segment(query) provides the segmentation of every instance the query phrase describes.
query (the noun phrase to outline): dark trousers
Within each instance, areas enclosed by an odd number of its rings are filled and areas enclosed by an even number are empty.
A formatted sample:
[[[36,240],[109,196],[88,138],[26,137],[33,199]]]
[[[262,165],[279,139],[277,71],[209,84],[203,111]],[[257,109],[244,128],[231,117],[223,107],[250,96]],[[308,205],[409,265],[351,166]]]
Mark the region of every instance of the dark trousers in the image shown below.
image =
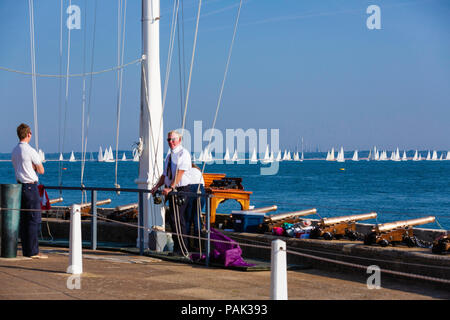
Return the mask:
[[[21,209],[33,209],[37,211],[22,211],[20,217],[20,234],[23,256],[30,256],[37,255],[39,251],[38,234],[41,221],[41,202],[37,184],[22,184],[22,192]]]
[[[189,199],[187,196],[175,195],[168,195],[169,207],[168,220],[171,230],[174,243],[174,252],[181,252],[181,247],[180,242],[183,238],[186,248],[188,245],[188,238],[184,237],[178,237],[177,232],[183,235],[187,235],[185,219],[186,214],[186,210],[189,204]],[[190,190],[189,185],[184,187],[178,187],[177,189],[178,191],[187,192]],[[183,198],[184,200],[182,204],[177,204],[177,198]],[[176,225],[176,219],[180,222]],[[175,220],[175,213],[177,215]],[[175,212],[175,206],[177,210]]]
[[[189,234],[193,224],[194,228],[194,235],[198,235],[199,225],[199,221],[201,230],[201,218],[200,214],[205,205],[205,198],[203,197],[197,198],[199,197],[190,197],[188,207],[186,211],[186,219],[185,217],[186,225],[186,229]],[[205,194],[205,190],[203,184],[189,184],[191,194],[192,193],[197,194],[198,187],[200,186],[200,190],[201,194]],[[199,202],[200,199],[200,204]]]
[[[189,202],[188,207],[186,210],[186,218],[185,216],[186,227],[185,227],[187,234],[191,234],[191,228],[193,224],[193,235],[197,237],[199,236],[199,232],[202,228],[202,223],[200,214],[205,205],[206,199],[203,197],[193,197],[189,197]],[[200,190],[201,194],[205,194],[205,190],[203,184],[189,184],[190,189],[189,192],[197,194],[200,185]],[[188,240],[189,245],[188,248],[191,252],[198,247],[198,239],[190,238]]]

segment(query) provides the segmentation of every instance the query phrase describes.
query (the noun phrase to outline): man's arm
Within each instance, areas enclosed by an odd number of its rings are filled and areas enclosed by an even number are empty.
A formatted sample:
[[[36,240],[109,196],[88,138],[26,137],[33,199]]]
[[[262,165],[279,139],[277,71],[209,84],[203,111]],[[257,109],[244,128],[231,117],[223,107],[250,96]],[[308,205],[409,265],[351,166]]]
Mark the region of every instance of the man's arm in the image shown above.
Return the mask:
[[[156,192],[158,188],[164,184],[165,177],[166,176],[162,175],[161,176],[157,183],[151,190],[152,196]]]
[[[45,171],[42,163],[38,164],[34,164],[33,162],[33,168],[37,173],[42,175],[42,173],[43,175]]]

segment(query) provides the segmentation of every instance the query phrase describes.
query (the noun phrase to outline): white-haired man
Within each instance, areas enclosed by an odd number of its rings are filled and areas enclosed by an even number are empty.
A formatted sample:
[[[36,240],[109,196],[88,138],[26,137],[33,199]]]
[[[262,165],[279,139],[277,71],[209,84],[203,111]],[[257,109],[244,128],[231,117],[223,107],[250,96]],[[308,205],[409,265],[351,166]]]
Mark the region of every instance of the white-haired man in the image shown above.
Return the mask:
[[[183,234],[187,234],[187,230],[185,230],[185,212],[189,203],[188,199],[185,196],[181,203],[177,203],[176,198],[178,197],[168,194],[175,190],[185,192],[189,192],[191,182],[188,174],[186,174],[191,168],[191,157],[189,152],[181,145],[182,135],[176,131],[169,131],[167,140],[170,149],[165,160],[164,171],[157,183],[150,192],[154,195],[157,190],[162,186],[165,186],[162,192],[167,198],[169,201],[169,209],[168,218],[172,233],[174,234],[174,253],[179,254],[181,253],[181,246],[180,241],[183,241],[187,247],[187,239],[183,237],[178,237],[176,232]],[[179,219],[179,224],[175,222]]]

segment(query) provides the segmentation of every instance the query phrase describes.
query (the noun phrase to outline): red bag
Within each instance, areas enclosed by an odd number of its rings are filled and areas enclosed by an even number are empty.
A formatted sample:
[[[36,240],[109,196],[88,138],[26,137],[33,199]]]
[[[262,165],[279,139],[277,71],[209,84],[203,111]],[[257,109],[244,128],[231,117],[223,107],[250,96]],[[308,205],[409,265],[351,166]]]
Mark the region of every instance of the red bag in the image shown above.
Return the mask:
[[[41,209],[43,210],[47,210],[51,209],[51,206],[48,195],[43,185],[38,185],[39,194],[41,199]]]

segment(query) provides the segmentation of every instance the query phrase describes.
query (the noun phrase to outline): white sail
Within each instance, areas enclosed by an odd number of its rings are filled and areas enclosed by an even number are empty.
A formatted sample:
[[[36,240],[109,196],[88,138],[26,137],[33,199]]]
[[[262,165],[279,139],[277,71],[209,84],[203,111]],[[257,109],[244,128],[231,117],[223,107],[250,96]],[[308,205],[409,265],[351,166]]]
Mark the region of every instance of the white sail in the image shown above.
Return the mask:
[[[230,156],[228,148],[226,148],[226,152],[224,158],[225,161],[229,161],[230,160]]]
[[[432,156],[431,160],[435,161],[438,160],[437,152],[434,150],[432,154]]]
[[[446,160],[450,160],[450,151],[448,151],[446,156]]]
[[[418,161],[419,159],[418,155],[418,151],[416,150],[415,152],[412,160],[414,161]]]
[[[397,147],[396,151],[393,151],[391,155],[391,160],[396,161],[401,161],[399,149]]]
[[[127,159],[124,151],[123,153],[123,157],[122,155],[121,161],[127,161]]]
[[[275,161],[281,161],[282,160],[281,155],[281,151],[278,151],[278,153],[276,157]]]
[[[63,158],[63,154],[61,153],[60,152],[59,161],[63,161],[64,159]]]
[[[293,158],[294,161],[301,161],[299,157],[299,156],[298,152],[295,152]]]
[[[261,160],[265,161],[269,161],[270,160],[269,147],[267,144],[263,159]]]
[[[250,160],[251,163],[256,163],[257,161],[256,147],[255,149],[254,147]]]
[[[231,160],[234,161],[238,161],[238,157],[237,150],[235,150]]]
[[[287,155],[286,160],[291,161],[292,160],[290,151],[288,151]]]
[[[358,150],[355,150],[352,158],[352,161],[359,161],[358,154]]]
[[[343,147],[341,147],[340,151],[338,153],[336,160],[338,162],[345,162],[344,155]]]
[[[137,149],[134,149],[133,152],[133,162],[139,162],[139,153]]]
[[[330,161],[330,151],[327,151],[326,161]]]
[[[421,161],[422,159],[421,154],[419,152],[418,161]]]
[[[304,159],[304,154],[302,150],[300,162],[301,161],[305,160]]]
[[[440,161],[444,160],[443,159],[443,154],[442,152],[439,158]]]
[[[406,151],[404,151],[402,157],[401,161],[402,160],[403,161],[407,161],[408,159],[407,158]]]
[[[287,152],[286,148],[283,154],[282,159],[283,160],[287,160]]]
[[[102,148],[100,145],[98,155],[98,160],[99,162],[103,162],[104,160]]]
[[[429,150],[426,158],[426,160],[431,160],[431,155]]]
[[[45,153],[40,149],[39,148],[38,154],[41,160],[41,162],[45,162],[46,161],[45,157]]]
[[[112,152],[112,148],[110,145],[108,153],[109,159],[109,160],[114,161],[113,150]]]
[[[76,160],[74,154],[74,153],[72,150],[69,161],[72,162],[74,162]]]
[[[335,158],[334,151],[334,147],[333,147],[330,152],[327,153],[327,157],[326,160],[329,161],[333,161],[337,160]]]

